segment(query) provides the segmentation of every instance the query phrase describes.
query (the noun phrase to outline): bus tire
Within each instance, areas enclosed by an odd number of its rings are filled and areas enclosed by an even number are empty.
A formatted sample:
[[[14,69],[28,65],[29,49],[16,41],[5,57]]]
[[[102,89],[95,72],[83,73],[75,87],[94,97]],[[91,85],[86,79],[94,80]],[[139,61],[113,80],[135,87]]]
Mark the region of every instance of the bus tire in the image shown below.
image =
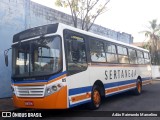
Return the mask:
[[[96,109],[98,109],[100,106],[102,102],[102,96],[101,95],[99,86],[95,85],[94,85],[92,90],[91,97],[91,102],[89,104],[89,108],[93,110]]]
[[[142,92],[142,81],[138,78],[136,83],[136,87],[134,91],[135,96],[136,95],[140,95]]]

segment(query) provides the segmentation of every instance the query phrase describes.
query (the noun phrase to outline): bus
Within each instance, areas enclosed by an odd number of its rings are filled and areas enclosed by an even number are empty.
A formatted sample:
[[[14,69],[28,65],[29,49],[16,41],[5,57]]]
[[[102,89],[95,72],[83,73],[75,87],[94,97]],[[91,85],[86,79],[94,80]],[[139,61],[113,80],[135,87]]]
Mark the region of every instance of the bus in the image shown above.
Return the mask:
[[[53,24],[45,25],[26,30],[14,35],[13,37],[12,52],[12,75],[11,77],[13,93],[13,101],[15,106],[19,108],[51,109],[66,109],[83,104],[87,104],[92,109],[98,109],[102,103],[103,98],[124,92],[132,90],[135,94],[140,95],[142,91],[142,86],[151,83],[151,68],[149,51],[144,49],[121,42],[92,33],[85,31],[60,23]]]

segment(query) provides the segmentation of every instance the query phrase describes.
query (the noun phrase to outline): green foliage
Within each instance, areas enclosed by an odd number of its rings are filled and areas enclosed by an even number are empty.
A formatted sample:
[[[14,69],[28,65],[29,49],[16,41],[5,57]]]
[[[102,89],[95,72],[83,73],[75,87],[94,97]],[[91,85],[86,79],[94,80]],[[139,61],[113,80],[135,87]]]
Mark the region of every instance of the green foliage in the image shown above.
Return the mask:
[[[110,0],[56,0],[55,5],[59,6],[60,7],[68,8],[69,6],[71,13],[74,26],[75,27],[79,26],[78,25],[78,20],[80,20],[80,23],[79,21],[81,28],[81,29],[86,30],[88,31],[91,27],[95,21],[98,16],[103,13],[106,12],[106,7]]]
[[[149,50],[150,50],[150,46],[151,46],[149,42],[145,43],[144,43],[142,47],[143,48]]]
[[[150,50],[151,56],[152,64],[159,65],[160,65],[160,56],[159,58],[160,52],[160,24],[158,24],[156,19],[155,19],[151,21],[149,21],[149,27],[146,27],[149,29],[141,32],[142,33],[144,33],[145,37],[146,37],[150,40],[145,44],[144,44],[143,48],[145,48],[149,50]]]

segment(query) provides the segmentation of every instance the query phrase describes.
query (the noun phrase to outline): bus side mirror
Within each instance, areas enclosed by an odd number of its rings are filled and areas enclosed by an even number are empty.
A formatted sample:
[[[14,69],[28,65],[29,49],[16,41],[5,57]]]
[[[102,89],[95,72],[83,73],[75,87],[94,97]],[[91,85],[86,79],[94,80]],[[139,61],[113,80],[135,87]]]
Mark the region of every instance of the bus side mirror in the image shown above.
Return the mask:
[[[5,64],[8,68],[8,51],[12,48],[10,48],[4,51],[5,63]]]
[[[5,64],[8,68],[8,55],[5,55]]]

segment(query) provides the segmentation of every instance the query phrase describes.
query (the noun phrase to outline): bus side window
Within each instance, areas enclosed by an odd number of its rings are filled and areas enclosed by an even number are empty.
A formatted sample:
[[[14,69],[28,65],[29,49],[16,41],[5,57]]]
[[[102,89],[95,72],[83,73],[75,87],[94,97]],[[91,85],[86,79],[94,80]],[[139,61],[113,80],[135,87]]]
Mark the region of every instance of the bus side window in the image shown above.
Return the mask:
[[[150,62],[149,53],[144,52],[144,58],[145,62],[144,60],[145,64],[149,64]]]
[[[100,41],[96,40],[92,40],[94,39],[90,40],[90,49],[91,61],[94,62],[106,62],[106,56],[104,50],[104,43]]]
[[[118,54],[119,62],[120,63],[124,63],[128,64],[129,62],[128,53],[127,52],[127,48],[126,47],[118,46],[117,47]]]
[[[106,45],[106,56],[107,62],[112,63],[118,63],[117,53],[116,50],[116,46],[112,44],[108,43]]]
[[[136,50],[129,48],[128,50],[129,56],[130,64],[137,64],[137,61]]]
[[[144,64],[144,57],[143,52],[137,50],[138,63],[139,64]]]
[[[70,75],[78,73],[83,71],[87,69],[86,53],[85,43],[84,39],[76,40],[77,39],[72,39],[70,35],[69,34],[70,38],[69,36],[66,40],[67,41],[66,44],[67,42],[66,49],[67,49],[66,52],[67,62],[67,66],[68,74]]]

